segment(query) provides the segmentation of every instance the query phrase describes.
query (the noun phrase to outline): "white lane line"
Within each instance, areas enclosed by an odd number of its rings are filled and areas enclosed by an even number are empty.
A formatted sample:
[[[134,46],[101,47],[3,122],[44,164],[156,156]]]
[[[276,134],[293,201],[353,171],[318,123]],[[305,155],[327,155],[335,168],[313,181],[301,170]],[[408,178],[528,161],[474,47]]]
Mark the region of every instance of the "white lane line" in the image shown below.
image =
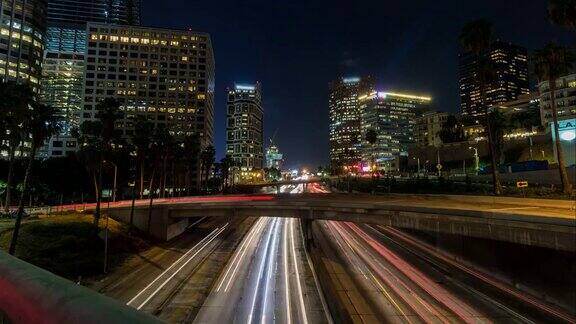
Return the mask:
[[[229,223],[227,223],[207,241],[181,266],[167,279],[151,294],[136,308],[139,310],[151,299],[171,280],[191,261],[207,246],[221,234],[225,230]]]
[[[175,266],[198,246],[208,239],[216,232],[220,229],[216,228],[199,242],[191,248],[178,259],[174,262],[165,270],[159,275],[127,303],[127,305],[129,305],[133,302],[142,294],[171,269]]]
[[[289,293],[290,289],[289,280],[288,253],[288,232],[287,219],[284,223],[283,236],[283,258],[284,268],[285,290],[285,299],[287,311],[287,323],[292,323],[291,314],[290,296]]]
[[[195,222],[187,226],[186,229],[188,229],[194,226],[202,221],[208,217],[206,216],[207,217],[203,217],[198,220]]]
[[[258,269],[257,276],[256,284],[254,288],[253,298],[252,298],[249,316],[248,317],[247,323],[252,323],[252,319],[254,315],[254,310],[256,306],[256,302],[258,294],[258,290],[259,288],[262,275],[265,266],[266,258],[270,245],[270,241],[272,237],[271,233],[268,233],[266,240],[266,243],[264,247],[263,256]],[[273,227],[277,220],[278,219],[273,219],[270,231],[271,232]]]
[[[498,211],[515,210],[521,210],[534,209],[538,209],[541,207],[532,206],[528,206],[526,207],[515,207],[501,208],[497,208],[487,209],[490,211]]]
[[[308,321],[304,302],[302,288],[301,284],[300,277],[296,255],[294,232],[294,219],[290,219],[290,233],[291,247],[294,267],[296,272],[297,280],[298,295],[300,303],[300,307],[302,314],[302,323],[308,323]]]

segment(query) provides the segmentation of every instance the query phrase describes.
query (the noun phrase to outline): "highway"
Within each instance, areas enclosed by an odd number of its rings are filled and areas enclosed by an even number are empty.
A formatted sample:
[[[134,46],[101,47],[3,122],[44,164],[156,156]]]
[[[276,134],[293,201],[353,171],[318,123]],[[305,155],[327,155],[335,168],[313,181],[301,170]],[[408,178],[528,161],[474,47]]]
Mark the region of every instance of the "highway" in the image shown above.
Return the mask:
[[[271,322],[288,323],[324,323],[329,321],[323,306],[309,262],[303,248],[301,231],[298,219],[261,217],[250,230],[238,247],[214,284],[211,292],[195,319],[194,323],[267,323]],[[295,193],[301,191],[300,186],[285,186],[282,191]]]
[[[527,323],[552,322],[574,322],[576,319],[571,315],[468,265],[449,256],[403,232],[390,227],[331,221],[318,221],[316,227],[321,246],[325,249],[331,249],[337,259],[333,279],[342,289],[341,297],[353,319],[362,322],[380,321],[413,323],[494,322]],[[325,192],[326,190],[318,186],[313,186],[312,192]]]

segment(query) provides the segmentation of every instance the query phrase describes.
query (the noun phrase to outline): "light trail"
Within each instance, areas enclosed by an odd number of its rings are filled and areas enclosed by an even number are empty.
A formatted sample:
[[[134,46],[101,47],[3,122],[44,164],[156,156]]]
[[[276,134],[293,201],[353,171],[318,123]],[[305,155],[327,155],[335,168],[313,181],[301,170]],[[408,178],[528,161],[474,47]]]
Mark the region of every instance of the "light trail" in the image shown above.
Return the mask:
[[[288,236],[286,226],[284,226],[283,237],[283,255],[284,273],[285,295],[286,308],[287,318],[287,323],[292,323],[291,308],[291,302],[289,293],[290,289],[289,278],[288,253]]]
[[[255,288],[253,292],[253,297],[251,303],[250,312],[248,318],[247,323],[251,323],[254,316],[254,310],[255,310],[258,293],[258,291],[265,266],[267,252],[270,247],[270,242],[272,238],[272,235],[267,235],[264,251],[264,256],[261,261],[257,273],[257,278]],[[271,228],[277,221],[277,219],[273,219]]]
[[[168,268],[164,271],[134,297],[126,304],[129,305],[135,301],[159,280],[163,276],[181,261],[190,253],[199,246],[202,245],[193,255],[189,257],[187,261],[177,269],[146,298],[136,309],[139,310],[151,299],[171,280],[199,253],[209,244],[221,234],[225,230],[228,225],[228,222],[221,228],[217,228],[188,251]]]
[[[227,292],[232,281],[237,271],[241,261],[243,259],[250,244],[256,236],[257,233],[260,233],[265,222],[264,218],[260,218],[252,228],[246,238],[242,240],[240,247],[236,251],[232,260],[220,282],[220,283],[216,289],[216,293],[221,289],[223,284],[226,280],[228,273],[233,269],[232,273],[228,280],[224,291]]]
[[[511,295],[516,298],[541,310],[557,317],[569,323],[576,322],[576,318],[562,312],[537,300],[522,292],[515,290],[500,282],[480,272],[465,266],[455,261],[443,254],[438,252],[428,244],[423,242],[418,241],[407,235],[395,229],[387,227],[380,227],[385,231],[395,237],[420,248],[424,251],[453,266]]]
[[[268,252],[267,257],[268,266],[266,272],[266,276],[264,290],[262,305],[262,311],[261,322],[262,324],[266,323],[266,320],[268,305],[270,286],[274,284],[269,281],[274,275],[274,271],[276,263],[277,258],[275,256],[278,250],[278,244],[279,230],[281,225],[285,220],[280,221],[277,217],[271,233],[272,239],[272,245]]]
[[[294,224],[295,220],[290,218],[290,235],[291,247],[292,251],[293,263],[296,275],[296,279],[298,290],[298,295],[300,303],[300,308],[302,316],[302,323],[308,323],[308,319],[307,317],[306,310],[303,297],[303,293],[300,276],[300,271],[298,265],[298,261],[296,257],[296,253],[294,233]]]

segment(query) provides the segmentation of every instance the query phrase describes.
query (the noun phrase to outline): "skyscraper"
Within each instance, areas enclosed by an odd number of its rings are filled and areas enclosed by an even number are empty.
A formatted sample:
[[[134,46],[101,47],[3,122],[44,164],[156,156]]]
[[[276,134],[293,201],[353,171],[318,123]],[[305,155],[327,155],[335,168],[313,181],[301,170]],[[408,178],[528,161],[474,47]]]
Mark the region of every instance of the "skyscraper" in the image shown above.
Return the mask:
[[[415,141],[414,137],[416,117],[429,108],[431,97],[417,96],[405,93],[383,92],[374,92],[361,96],[358,99],[362,113],[361,125],[362,159],[366,164],[373,162],[378,170],[395,171],[400,170],[400,156],[407,156],[408,146]],[[370,130],[374,130],[377,135],[376,143],[372,144],[366,140],[366,133]]]
[[[361,109],[358,100],[360,96],[371,93],[375,88],[374,80],[370,77],[359,78],[357,77],[343,78],[333,81],[329,85],[329,107],[330,129],[330,161],[333,168],[354,164],[360,161],[361,135]]]
[[[43,70],[41,83],[42,87],[41,101],[45,104],[58,108],[63,121],[63,131],[49,140],[48,145],[41,150],[40,154],[44,156],[62,156],[76,150],[76,140],[71,135],[70,130],[79,127],[80,115],[83,94],[85,58],[87,42],[86,23],[91,22],[138,25],[140,14],[140,0],[48,0],[47,33],[47,45],[44,54]]]
[[[0,1],[0,81],[14,80],[15,81],[29,84],[36,93],[39,92],[39,81],[41,77],[41,70],[42,56],[45,45],[46,23],[46,0],[13,1]]]
[[[252,171],[257,171],[262,169],[264,160],[263,149],[263,111],[261,97],[261,85],[257,81],[255,85],[235,84],[234,87],[228,89],[227,99],[226,150],[226,154],[231,156],[238,169],[235,173],[235,180],[240,181],[246,181],[255,180],[256,174]]]
[[[108,96],[118,99],[125,114],[124,119],[119,121],[123,134],[128,137],[133,134],[135,118],[142,116],[158,127],[167,127],[172,135],[179,136],[193,135],[198,136],[203,147],[213,144],[214,94],[214,60],[211,41],[209,34],[191,31],[93,23],[88,23],[87,29],[89,38],[85,60],[86,68],[83,96],[83,105],[80,121],[95,119],[97,114],[96,105]]]
[[[461,54],[459,58],[459,75],[461,108],[462,114],[475,117],[484,115],[484,107],[491,107],[501,103],[516,100],[521,95],[529,93],[528,63],[528,54],[525,48],[510,43],[497,41],[492,44],[491,49],[489,54],[489,58],[494,67],[495,77],[494,82],[486,86],[485,92],[486,98],[485,106],[482,105],[481,98],[481,89],[478,80],[478,73],[479,61],[477,55],[469,52]]]

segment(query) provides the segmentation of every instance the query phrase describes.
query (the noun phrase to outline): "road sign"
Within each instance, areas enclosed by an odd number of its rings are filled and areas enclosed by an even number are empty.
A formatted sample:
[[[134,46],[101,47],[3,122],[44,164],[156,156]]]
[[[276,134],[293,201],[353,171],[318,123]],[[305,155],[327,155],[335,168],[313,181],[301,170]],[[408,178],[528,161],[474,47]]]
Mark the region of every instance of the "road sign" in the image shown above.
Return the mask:
[[[436,167],[439,171],[440,170],[442,169],[442,165],[441,164],[437,164]]]
[[[523,188],[528,187],[528,181],[517,181],[516,184],[517,188]]]

